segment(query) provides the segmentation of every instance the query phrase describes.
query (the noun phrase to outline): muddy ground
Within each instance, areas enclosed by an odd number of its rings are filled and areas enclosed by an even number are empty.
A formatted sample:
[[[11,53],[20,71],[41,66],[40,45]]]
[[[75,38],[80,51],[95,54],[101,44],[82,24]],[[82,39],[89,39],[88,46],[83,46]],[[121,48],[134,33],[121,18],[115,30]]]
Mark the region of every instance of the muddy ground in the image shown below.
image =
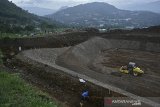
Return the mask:
[[[43,90],[48,92],[55,100],[55,98],[60,101],[61,101],[64,106],[75,107],[79,107],[80,97],[81,91],[86,88],[90,90],[90,96],[92,96],[89,102],[85,103],[86,104],[82,107],[102,107],[104,102],[103,103],[103,98],[106,97],[111,97],[116,96],[114,97],[123,96],[114,92],[113,94],[113,92],[106,89],[104,90],[104,89],[99,87],[94,89],[95,90],[91,89],[95,86],[92,86],[92,88],[88,88],[91,86],[87,85],[85,88],[83,84],[79,84],[78,79],[79,78],[70,79],[74,77],[65,77],[65,75],[61,74],[53,73],[56,72],[61,72],[63,71],[58,71],[52,67],[50,67],[50,63],[52,65],[54,65],[54,59],[50,58],[49,56],[53,56],[53,58],[56,56],[55,54],[63,51],[69,48],[62,48],[62,50],[59,49],[55,52],[56,49],[42,49],[25,51],[24,54],[25,55],[18,55],[17,57],[22,60],[20,61],[16,61],[16,63],[18,62],[20,63],[15,65],[23,66],[23,68],[18,68],[22,70],[21,73],[22,73],[24,78],[31,82],[42,89]],[[43,62],[48,62],[48,67],[47,64],[44,64],[38,63],[42,61]],[[53,51],[54,53],[54,54],[52,53]],[[26,62],[27,60],[27,64]]]
[[[72,70],[76,72],[90,77],[102,82],[106,84],[110,84],[121,89],[139,96],[148,97],[160,97],[160,71],[159,73],[160,50],[159,37],[153,38],[148,39],[148,38],[136,36],[133,37],[121,36],[118,35],[114,37],[103,34],[100,35],[108,39],[105,40],[101,38],[93,39],[72,47],[67,48],[62,51],[56,51],[55,47],[57,47],[57,42],[53,43],[51,41],[47,44],[48,46],[40,46],[44,48],[49,47],[54,49],[38,49],[34,50],[24,51],[24,57],[20,57],[23,58],[17,62],[16,60],[13,66],[17,66],[16,68],[20,70],[24,73],[24,77],[34,84],[41,88],[42,90],[47,91],[50,95],[63,102],[65,106],[67,105],[71,107],[79,107],[80,95],[80,91],[77,92],[77,87],[81,89],[79,85],[75,85],[75,89],[70,89],[65,90],[68,85],[65,85],[71,80],[67,78],[65,83],[60,82],[59,84],[56,77],[62,77],[62,80],[64,75],[55,75],[54,79],[49,72],[62,72],[52,68],[47,65],[54,65],[56,59],[56,64]],[[136,62],[145,72],[145,74],[140,77],[133,77],[132,75],[120,74],[118,70],[122,65],[126,65],[129,61]],[[92,92],[97,94],[98,99],[103,100],[101,93],[101,87]],[[104,104],[98,105],[94,104],[91,102],[85,106],[88,107],[94,106],[99,107]],[[70,46],[67,41],[65,43],[58,45],[58,47]],[[106,96],[121,96],[119,95],[113,95],[113,93],[108,94],[108,89]],[[75,84],[79,83],[77,79],[74,78]],[[77,43],[77,41],[74,41],[75,39],[72,39],[71,43]],[[81,42],[87,40],[86,37],[84,40],[78,41]],[[159,98],[153,101],[159,102]],[[82,37],[77,38],[75,36],[76,40],[80,40],[78,39]],[[27,55],[28,59],[24,59]],[[45,42],[41,45],[46,45]],[[57,52],[60,53],[57,56]],[[34,48],[34,46],[29,46]]]
[[[15,60],[15,64],[17,69],[21,69],[21,73],[23,74],[24,78],[31,82],[35,85],[39,87],[43,90],[48,92],[48,93],[59,101],[65,106],[63,107],[80,107],[81,97],[81,92],[85,89],[89,89],[90,91],[90,95],[92,95],[92,96],[89,101],[90,102],[84,102],[84,106],[82,107],[102,107],[104,103],[103,100],[104,100],[102,96],[106,95],[107,96],[109,97],[114,96],[122,96],[119,94],[114,92],[114,93],[108,90],[96,86],[92,84],[88,83],[85,85],[79,82],[78,78],[72,77],[71,75],[67,75],[63,73],[63,71],[58,70],[50,66],[53,65],[54,65],[56,56],[62,52],[63,52],[69,48],[57,48],[55,49],[39,49],[24,51],[23,53],[19,54]],[[107,93],[103,95],[102,92]],[[47,55],[51,54],[50,55],[50,56]]]
[[[160,68],[159,64],[160,58],[160,53],[158,52],[149,51],[145,50],[146,51],[140,51],[141,42],[133,41],[129,41],[121,40],[123,41],[108,40],[100,38],[93,38],[93,39],[78,45],[66,51],[65,53],[58,57],[57,62],[57,64],[73,70],[76,72],[89,76],[103,82],[107,84],[110,84],[114,86],[139,96],[146,97],[159,97],[160,95],[160,74],[159,70]],[[119,68],[124,65],[127,65],[130,61],[132,62],[136,62],[139,67],[143,70],[144,70],[145,74],[141,76],[137,77],[131,76],[133,75],[124,74],[120,74],[119,72]],[[159,99],[156,101],[159,102]]]
[[[95,79],[98,81],[114,86],[133,94],[143,97],[159,97],[160,95],[160,78],[158,69],[160,68],[158,64],[158,63],[160,59],[160,54],[156,52],[151,52],[135,50],[115,48],[116,45],[114,45],[113,41],[104,39],[102,38],[94,38],[90,40],[76,46],[58,49],[59,48],[49,49],[39,49],[24,51],[23,53],[19,54],[22,58],[23,59],[20,59],[25,61],[24,56],[35,61],[39,61],[37,62],[42,63],[45,65],[48,65],[56,68],[57,66],[55,64],[65,67],[72,70],[77,73],[82,74]],[[133,75],[121,74],[119,73],[119,69],[122,65],[126,65],[129,61],[136,62],[140,68],[141,67],[145,72],[145,74],[141,76],[137,77],[131,76]],[[71,94],[74,95],[74,101],[71,97],[73,96],[67,95],[67,98],[63,96],[61,100],[63,99],[63,101],[68,99],[72,99],[73,101],[74,102],[69,102],[74,105],[81,100],[76,98],[78,98],[77,94]],[[138,42],[132,41],[122,41],[119,43],[123,42],[128,43],[136,43],[138,44]],[[159,99],[154,100],[154,101],[159,103]],[[48,72],[52,72],[51,67]],[[63,82],[63,86],[59,86],[64,88],[64,83]],[[131,45],[127,45],[128,47],[133,46]],[[125,46],[121,46],[126,48],[128,48]],[[47,70],[46,66],[44,70]],[[90,103],[89,105],[86,107],[90,107]],[[66,93],[64,90],[62,92]],[[138,49],[138,45],[137,46],[136,48]],[[76,90],[78,86],[76,86]],[[102,97],[99,98],[103,99]],[[58,71],[61,72],[63,71]]]
[[[114,68],[120,68],[120,67],[128,64],[128,62],[135,62],[137,65],[138,66],[144,71],[145,71],[145,74],[154,75],[155,75],[159,76],[160,74],[159,70],[160,68],[159,64],[160,58],[160,54],[155,52],[149,52],[134,50],[117,49],[112,49],[108,50],[104,50],[102,51],[103,57],[103,58],[100,63],[104,65],[103,66]]]

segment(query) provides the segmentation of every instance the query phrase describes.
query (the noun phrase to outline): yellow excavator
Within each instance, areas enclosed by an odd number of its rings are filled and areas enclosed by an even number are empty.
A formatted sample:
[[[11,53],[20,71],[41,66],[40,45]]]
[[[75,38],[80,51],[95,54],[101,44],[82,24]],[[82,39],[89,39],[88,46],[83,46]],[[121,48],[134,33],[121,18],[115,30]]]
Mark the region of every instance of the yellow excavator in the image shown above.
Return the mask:
[[[133,74],[131,75],[136,76],[144,74],[144,71],[140,69],[140,68],[136,66],[136,63],[132,62],[128,62],[130,63],[126,66],[122,66],[120,69],[120,72],[122,73],[129,74]]]

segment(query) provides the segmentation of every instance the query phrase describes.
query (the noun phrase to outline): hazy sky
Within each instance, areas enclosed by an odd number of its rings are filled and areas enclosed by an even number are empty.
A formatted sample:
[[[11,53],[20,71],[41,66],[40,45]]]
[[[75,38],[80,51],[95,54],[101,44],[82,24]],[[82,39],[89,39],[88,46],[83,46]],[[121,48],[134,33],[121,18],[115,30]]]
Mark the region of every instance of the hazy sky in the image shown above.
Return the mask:
[[[92,2],[106,2],[115,6],[118,7],[121,5],[132,4],[132,3],[136,4],[134,3],[140,3],[149,2],[158,1],[156,0],[8,0],[11,1],[18,5],[19,6],[31,6],[40,7],[54,9],[58,9],[63,6],[72,6],[85,3]]]

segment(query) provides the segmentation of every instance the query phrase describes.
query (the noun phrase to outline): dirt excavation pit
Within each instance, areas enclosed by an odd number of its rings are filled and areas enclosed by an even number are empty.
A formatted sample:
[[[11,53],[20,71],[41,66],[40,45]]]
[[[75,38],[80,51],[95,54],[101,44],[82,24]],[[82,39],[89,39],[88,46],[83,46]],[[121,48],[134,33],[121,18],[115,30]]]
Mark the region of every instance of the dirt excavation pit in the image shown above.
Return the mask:
[[[111,49],[107,50],[102,50],[101,60],[100,58],[99,62],[93,62],[97,64],[95,65],[101,64],[101,66],[115,68],[115,69],[119,69],[120,67],[128,64],[128,62],[135,62],[137,66],[141,68],[144,72],[145,70],[145,74],[152,75],[160,75],[159,69],[160,69],[159,63],[160,59],[160,54],[155,52],[149,52],[134,50],[118,49]]]
[[[133,95],[145,97],[160,97],[160,74],[159,70],[160,68],[159,64],[160,58],[159,48],[159,44],[149,43],[143,44],[139,41],[122,40],[112,39],[107,39],[96,37],[89,40],[78,45],[72,47],[51,49],[38,49],[25,51],[18,55],[19,59],[23,59],[25,57],[38,62],[49,66],[55,68],[59,70],[59,72],[63,71],[68,74],[78,79],[78,75],[84,77],[84,79],[93,80],[93,84],[104,86],[107,89],[112,89],[118,93],[127,95],[131,96]],[[122,65],[126,65],[130,61],[136,63],[141,69],[145,71],[145,74],[139,77],[135,77],[131,75],[127,74],[123,74],[119,73],[119,69]],[[148,99],[154,102],[159,103],[159,99]],[[146,47],[144,51],[140,51],[141,47]],[[118,75],[113,75],[114,73],[118,73]]]

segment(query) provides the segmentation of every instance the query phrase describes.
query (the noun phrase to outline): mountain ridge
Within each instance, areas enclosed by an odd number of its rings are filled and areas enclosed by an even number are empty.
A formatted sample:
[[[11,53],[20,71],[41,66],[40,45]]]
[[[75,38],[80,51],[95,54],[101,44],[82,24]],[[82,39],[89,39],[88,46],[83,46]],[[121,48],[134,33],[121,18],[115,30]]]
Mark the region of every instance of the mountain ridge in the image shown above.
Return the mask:
[[[30,13],[32,13],[39,16],[44,16],[50,14],[52,14],[56,12],[56,10],[46,8],[36,7],[22,7],[22,8]]]
[[[24,10],[16,5],[10,1],[6,0],[0,0],[0,32],[8,32],[13,33],[20,32],[26,30],[33,30],[38,27],[38,28],[43,27],[43,28],[48,26],[52,27],[56,27],[58,23],[49,19],[45,17],[41,17],[30,13],[28,11]]]
[[[92,3],[82,4],[72,7],[67,8],[57,12],[54,14],[47,16],[48,17],[58,21],[62,23],[68,24],[70,25],[83,26],[83,25],[91,27],[110,26],[123,26],[128,27],[126,26],[141,27],[146,27],[150,26],[159,25],[160,23],[160,15],[152,12],[142,11],[131,11],[119,9],[107,3],[101,2],[94,2]]]

